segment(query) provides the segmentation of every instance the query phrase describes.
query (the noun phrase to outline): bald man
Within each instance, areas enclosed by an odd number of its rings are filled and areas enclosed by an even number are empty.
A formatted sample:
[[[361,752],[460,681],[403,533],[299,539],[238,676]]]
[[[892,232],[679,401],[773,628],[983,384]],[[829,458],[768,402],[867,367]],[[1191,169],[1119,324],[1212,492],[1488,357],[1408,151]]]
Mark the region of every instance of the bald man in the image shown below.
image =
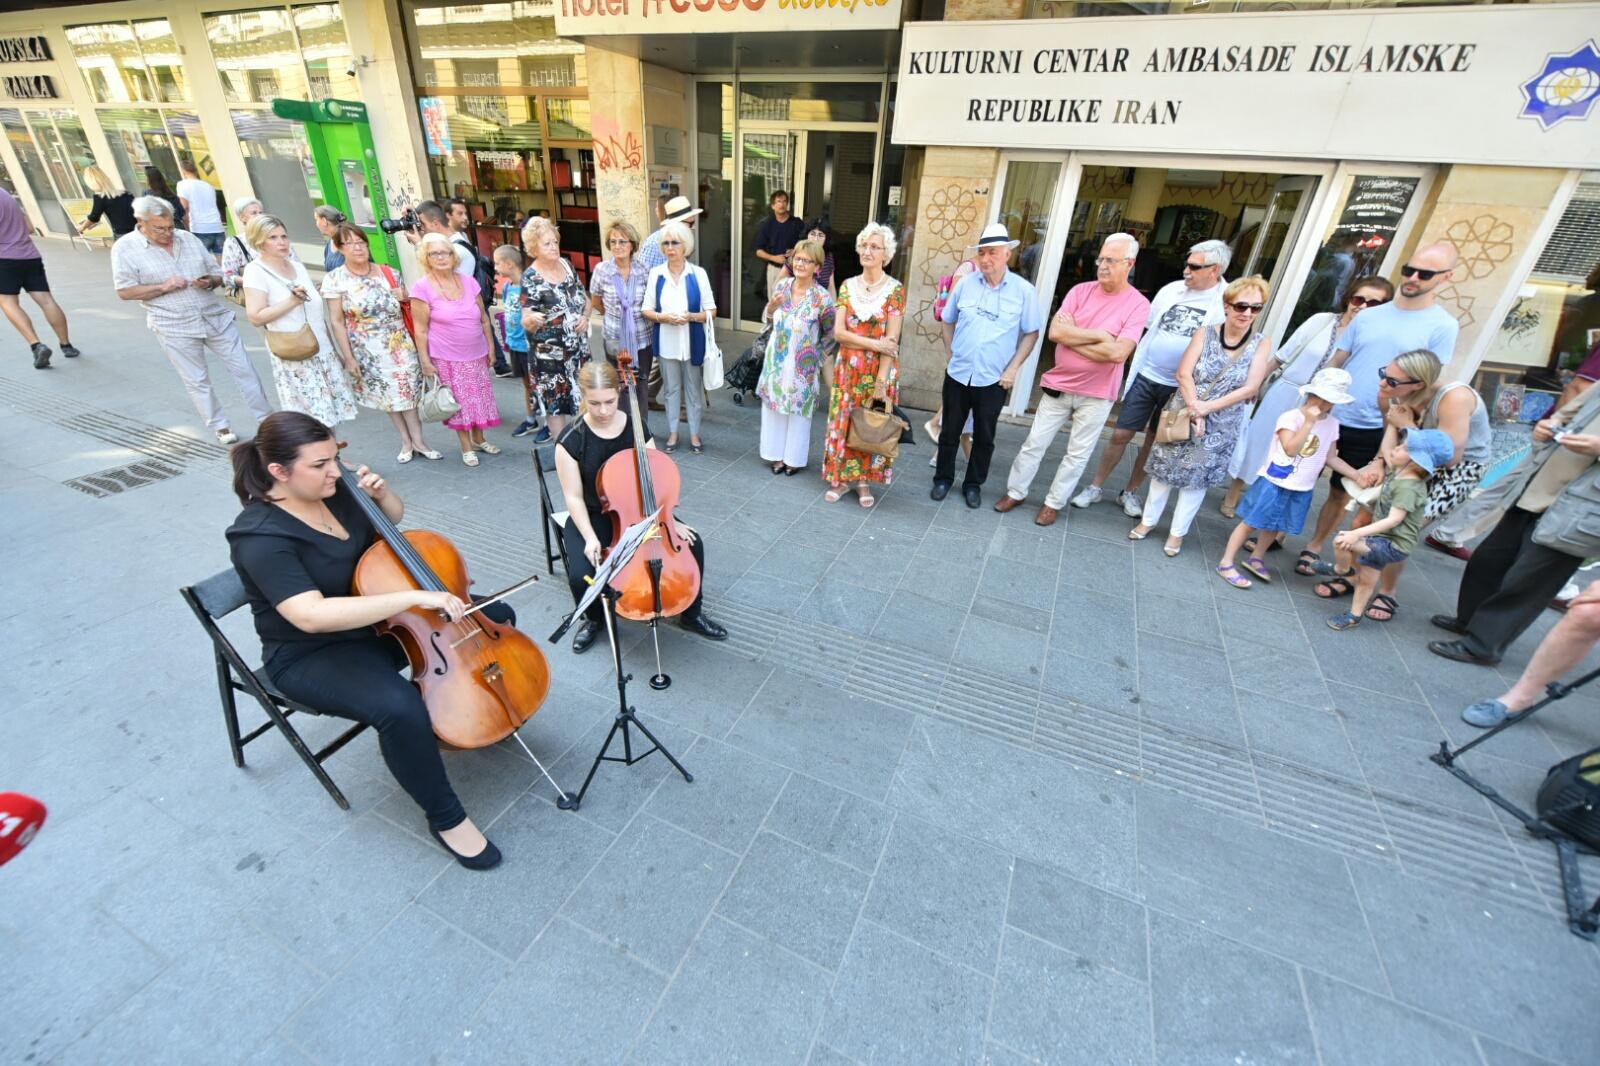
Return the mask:
[[[1418,249],[1401,269],[1402,278],[1393,301],[1361,312],[1344,333],[1329,366],[1342,367],[1351,374],[1353,401],[1333,409],[1341,430],[1336,447],[1338,456],[1357,471],[1363,484],[1378,484],[1386,474],[1380,452],[1385,430],[1384,414],[1379,405],[1380,376],[1397,356],[1416,349],[1430,350],[1447,366],[1451,360],[1459,330],[1458,320],[1436,303],[1438,291],[1449,284],[1460,257],[1452,244],[1439,242]],[[1306,574],[1313,559],[1305,559],[1306,552],[1318,557],[1342,520],[1349,497],[1330,464],[1330,491],[1318,519],[1317,526],[1296,568]]]

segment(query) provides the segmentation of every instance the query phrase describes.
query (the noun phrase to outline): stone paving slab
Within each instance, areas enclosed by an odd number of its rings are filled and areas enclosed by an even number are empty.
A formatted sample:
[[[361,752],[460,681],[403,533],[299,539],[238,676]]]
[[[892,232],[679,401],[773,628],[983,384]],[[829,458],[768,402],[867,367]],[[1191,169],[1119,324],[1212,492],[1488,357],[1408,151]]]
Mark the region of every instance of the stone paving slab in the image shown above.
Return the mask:
[[[875,508],[824,503],[816,474],[773,478],[755,456],[758,410],[713,396],[703,456],[682,455],[686,517],[708,534],[707,607],[733,634],[717,647],[665,626],[659,643],[674,686],[659,695],[640,683],[655,668],[648,630],[623,627],[631,701],[697,778],[685,784],[661,758],[601,768],[581,811],[566,814],[520,748],[448,754],[460,792],[508,857],[489,875],[462,871],[436,848],[366,734],[328,762],[353,807],[340,812],[276,735],[251,745],[244,770],[229,761],[207,646],[175,589],[227,566],[222,530],[235,512],[223,450],[208,440],[136,308],[109,302],[107,255],[51,245],[45,252],[55,285],[86,356],[35,373],[13,338],[0,371],[0,528],[28,553],[0,599],[1,787],[40,795],[53,813],[38,841],[0,873],[0,1062],[507,1063],[521,1062],[1100,1063],[1592,1063],[1600,1052],[1600,952],[1565,932],[1551,851],[1425,758],[1441,740],[1465,741],[1458,708],[1513,678],[1555,617],[1547,614],[1495,670],[1442,662],[1426,653],[1427,614],[1452,602],[1460,564],[1428,554],[1408,568],[1396,621],[1339,635],[1284,551],[1273,584],[1240,594],[1208,573],[1229,527],[1210,503],[1178,559],[1124,538],[1129,521],[1111,504],[1066,512],[1054,528],[926,497],[928,441],[910,448]],[[388,422],[370,411],[340,433],[408,499],[410,520],[458,540],[483,591],[543,569],[537,484],[525,441],[469,472],[457,463],[395,465]],[[616,694],[606,659],[543,642],[570,606],[559,572],[515,601],[553,666],[551,699],[520,735],[567,789],[578,786],[609,726]],[[1557,757],[1596,743],[1600,693],[1582,692],[1475,756],[1474,769],[1524,804]],[[1024,433],[1002,426],[990,498]],[[326,743],[339,723],[311,721],[307,739]],[[516,410],[517,387],[496,383],[504,410]],[[253,655],[248,622],[225,627]],[[257,333],[242,325],[253,358],[266,369]]]

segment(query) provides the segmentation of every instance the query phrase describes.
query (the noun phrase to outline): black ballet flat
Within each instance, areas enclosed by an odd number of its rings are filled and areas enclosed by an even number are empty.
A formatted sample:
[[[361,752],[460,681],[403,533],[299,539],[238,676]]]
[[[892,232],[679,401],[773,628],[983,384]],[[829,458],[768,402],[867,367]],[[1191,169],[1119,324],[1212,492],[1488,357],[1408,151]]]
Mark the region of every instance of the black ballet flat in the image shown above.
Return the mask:
[[[601,627],[600,623],[586,618],[579,625],[574,635],[572,643],[572,649],[575,654],[582,654],[588,650],[596,640]]]
[[[728,637],[728,632],[724,627],[708,618],[702,612],[692,618],[684,617],[679,622],[680,627],[690,632],[695,633],[713,641],[725,641]]]
[[[800,472],[800,471],[805,468],[799,467],[786,466],[783,472],[785,476],[793,476]]]
[[[475,856],[463,856],[448,845],[439,833],[430,827],[429,832],[442,848],[456,860],[464,868],[478,871],[487,870],[499,865],[503,857],[499,849],[486,838],[486,847]]]

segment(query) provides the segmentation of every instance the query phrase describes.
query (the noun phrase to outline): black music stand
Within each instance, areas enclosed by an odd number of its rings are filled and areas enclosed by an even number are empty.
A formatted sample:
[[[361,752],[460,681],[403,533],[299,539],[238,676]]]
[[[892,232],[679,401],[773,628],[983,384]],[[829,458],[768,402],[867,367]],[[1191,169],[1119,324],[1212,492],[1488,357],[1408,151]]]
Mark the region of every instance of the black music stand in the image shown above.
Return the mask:
[[[582,785],[576,794],[564,794],[557,804],[560,809],[574,811],[578,809],[602,761],[618,762],[630,766],[659,751],[683,777],[686,782],[693,782],[693,777],[664,745],[639,721],[627,695],[627,684],[633,676],[624,672],[615,614],[616,590],[610,586],[610,577],[625,567],[644,540],[653,535],[658,515],[652,515],[626,531],[596,573],[589,590],[571,614],[567,615],[550,639],[557,642],[597,597],[602,604],[606,629],[611,649],[618,696],[618,708],[611,727]],[[637,729],[652,746],[640,753],[634,754],[631,731]],[[620,757],[608,755],[608,751],[620,731],[625,755]]]
[[[1600,677],[1599,668],[1568,684],[1553,682],[1547,685],[1545,698],[1521,712],[1510,715],[1497,725],[1465,744],[1453,749],[1445,740],[1430,759],[1518,820],[1531,835],[1549,841],[1556,849],[1570,932],[1582,938],[1593,941],[1600,932],[1600,895],[1590,905],[1585,897],[1578,860],[1579,847],[1590,850],[1543,818],[1532,815],[1505,798],[1495,789],[1459,766],[1457,761],[1463,754],[1581,687]],[[1570,807],[1551,812],[1559,815],[1575,808]]]

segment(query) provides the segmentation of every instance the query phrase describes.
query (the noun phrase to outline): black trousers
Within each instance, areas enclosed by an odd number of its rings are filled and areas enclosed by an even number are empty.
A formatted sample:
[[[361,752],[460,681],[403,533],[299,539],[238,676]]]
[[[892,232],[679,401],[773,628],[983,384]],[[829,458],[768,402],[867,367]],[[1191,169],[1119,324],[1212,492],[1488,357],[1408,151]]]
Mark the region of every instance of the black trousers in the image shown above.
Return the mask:
[[[1475,551],[1467,564],[1458,593],[1457,620],[1468,628],[1460,641],[1476,655],[1496,658],[1533,623],[1581,565],[1582,559],[1533,543],[1532,536],[1540,516],[1513,506]]]
[[[574,524],[570,521],[563,527],[563,538],[568,560],[568,580],[575,604],[581,599],[588,587],[586,579],[594,576],[595,568],[584,553],[584,540]],[[590,519],[597,537],[603,545],[609,545],[613,534],[611,521],[608,515],[590,515]],[[689,549],[703,577],[705,568],[703,538],[697,535]],[[701,592],[681,616],[686,619],[692,619],[700,614],[703,606],[704,588],[702,579]],[[584,614],[590,621],[603,622],[604,609],[598,598]]]
[[[466,819],[466,812],[449,781],[427,710],[418,689],[401,672],[408,664],[400,643],[387,637],[375,636],[367,639],[330,644],[303,656],[280,671],[269,671],[276,686],[285,695],[331,715],[370,725],[377,731],[381,753],[392,775],[423,811],[432,830],[443,833]],[[501,623],[514,625],[515,613],[504,603],[485,608],[482,613]]]
[[[943,383],[943,411],[934,478],[937,482],[953,483],[956,457],[964,424],[969,413],[973,416],[973,436],[971,453],[966,468],[963,487],[981,486],[987,478],[993,452],[998,418],[1006,398],[1006,389],[998,383],[986,386],[962,385],[946,373]]]

